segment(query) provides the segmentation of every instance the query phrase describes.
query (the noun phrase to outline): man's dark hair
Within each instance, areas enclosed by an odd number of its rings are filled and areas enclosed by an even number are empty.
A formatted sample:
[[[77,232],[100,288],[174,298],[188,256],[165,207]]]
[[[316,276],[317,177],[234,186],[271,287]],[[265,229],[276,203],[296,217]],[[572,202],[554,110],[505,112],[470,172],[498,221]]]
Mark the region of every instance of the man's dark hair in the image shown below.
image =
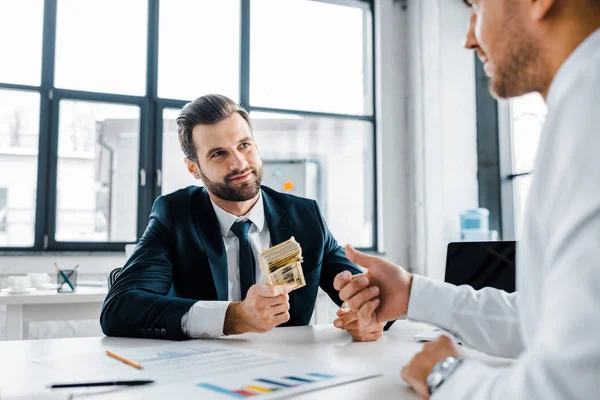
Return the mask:
[[[181,148],[185,156],[193,162],[198,162],[196,149],[192,137],[192,131],[195,126],[199,124],[205,124],[209,125],[218,123],[228,118],[236,112],[245,119],[252,131],[252,128],[248,112],[243,108],[239,106],[232,100],[224,95],[214,94],[210,94],[200,97],[185,105],[176,120],[178,127],[178,136]]]

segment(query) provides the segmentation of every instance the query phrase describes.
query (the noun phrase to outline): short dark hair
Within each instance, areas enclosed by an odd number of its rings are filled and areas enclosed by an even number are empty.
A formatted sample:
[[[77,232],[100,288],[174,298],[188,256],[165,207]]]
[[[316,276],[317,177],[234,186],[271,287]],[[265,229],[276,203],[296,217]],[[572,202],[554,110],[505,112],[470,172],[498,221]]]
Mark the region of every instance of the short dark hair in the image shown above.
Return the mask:
[[[181,148],[185,156],[194,162],[198,162],[196,149],[193,141],[192,132],[194,127],[199,124],[216,124],[228,118],[236,112],[245,119],[252,132],[252,126],[250,121],[249,114],[245,109],[237,104],[231,99],[223,95],[217,94],[209,94],[200,97],[189,103],[184,106],[176,120],[178,127],[178,136]]]

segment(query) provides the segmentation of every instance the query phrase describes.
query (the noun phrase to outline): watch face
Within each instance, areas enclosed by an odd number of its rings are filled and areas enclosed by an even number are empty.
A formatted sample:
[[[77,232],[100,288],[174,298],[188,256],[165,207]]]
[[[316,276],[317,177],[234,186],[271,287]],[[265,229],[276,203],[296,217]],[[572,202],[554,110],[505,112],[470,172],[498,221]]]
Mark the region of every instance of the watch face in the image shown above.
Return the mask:
[[[443,378],[443,374],[439,372],[433,372],[427,377],[426,382],[430,390],[436,387],[442,382]]]

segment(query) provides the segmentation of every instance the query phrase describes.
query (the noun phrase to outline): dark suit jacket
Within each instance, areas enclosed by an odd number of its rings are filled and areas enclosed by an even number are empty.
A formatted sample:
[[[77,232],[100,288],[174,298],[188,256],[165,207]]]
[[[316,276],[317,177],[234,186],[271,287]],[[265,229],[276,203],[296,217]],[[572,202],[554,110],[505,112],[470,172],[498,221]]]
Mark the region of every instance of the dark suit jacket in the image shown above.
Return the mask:
[[[110,336],[147,337],[180,340],[185,338],[181,326],[182,316],[198,301],[228,300],[228,273],[225,249],[217,218],[205,188],[191,186],[159,198],[155,201],[148,226],[138,245],[110,290],[103,305],[100,321],[104,333]],[[308,325],[312,315],[319,285],[337,305],[342,304],[333,285],[334,277],[341,271],[348,270],[354,274],[361,273],[345,256],[343,251],[328,229],[315,201],[280,193],[263,186],[263,197],[266,223],[269,229],[272,245],[276,245],[294,236],[302,248],[304,274],[307,285],[290,293],[290,320],[284,325],[291,326]]]

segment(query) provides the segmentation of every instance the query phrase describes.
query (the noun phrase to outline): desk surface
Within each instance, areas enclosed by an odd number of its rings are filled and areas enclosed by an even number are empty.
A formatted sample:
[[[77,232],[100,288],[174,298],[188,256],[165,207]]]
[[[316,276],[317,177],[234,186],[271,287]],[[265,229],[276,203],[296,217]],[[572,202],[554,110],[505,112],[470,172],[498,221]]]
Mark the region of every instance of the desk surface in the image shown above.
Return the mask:
[[[336,398],[351,399],[414,399],[418,398],[400,378],[400,370],[412,357],[421,348],[421,344],[414,342],[413,335],[429,327],[427,325],[404,321],[398,321],[379,341],[368,343],[353,342],[348,334],[329,325],[286,328],[278,328],[266,334],[248,334],[220,339],[219,343],[238,347],[288,355],[315,361],[338,368],[345,372],[378,372],[384,375],[379,377],[306,394],[294,398],[315,400]],[[4,387],[4,394],[22,393],[24,387],[30,391],[40,390],[50,383],[58,381],[68,381],[68,376],[61,376],[48,368],[32,362],[36,358],[51,357],[95,351],[102,352],[106,349],[115,350],[152,345],[164,342],[159,340],[98,337],[94,338],[56,339],[32,341],[0,342],[0,352],[3,360],[0,364],[0,386]],[[505,365],[510,361],[489,357],[471,350],[465,350],[466,355],[497,365]],[[136,399],[135,390],[131,390],[131,398]],[[145,395],[145,400],[151,400]]]
[[[107,292],[107,287],[90,287],[78,286],[74,293],[57,292],[56,289],[52,290],[37,290],[33,292],[25,294],[10,294],[3,290],[0,293],[0,305],[5,304],[53,304],[76,303],[103,302]]]

